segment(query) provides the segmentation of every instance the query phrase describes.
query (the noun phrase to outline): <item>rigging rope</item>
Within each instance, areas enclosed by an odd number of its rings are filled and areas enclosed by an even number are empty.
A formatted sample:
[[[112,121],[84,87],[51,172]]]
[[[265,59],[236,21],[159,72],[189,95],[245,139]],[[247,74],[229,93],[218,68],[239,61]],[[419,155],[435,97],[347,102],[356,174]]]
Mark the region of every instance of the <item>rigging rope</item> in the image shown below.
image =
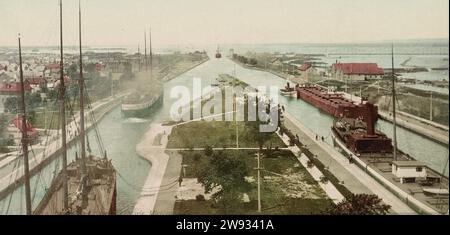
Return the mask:
[[[161,185],[158,187],[150,187],[148,188],[140,187],[126,180],[124,176],[120,174],[121,173],[117,171],[117,175],[119,175],[119,178],[123,180],[124,182],[125,183],[133,189],[140,192],[140,191],[148,193],[152,192],[165,191],[169,189],[175,185],[178,181],[178,178],[176,179],[171,180],[169,183],[162,185]],[[169,188],[161,190],[160,189],[165,187],[169,187]]]

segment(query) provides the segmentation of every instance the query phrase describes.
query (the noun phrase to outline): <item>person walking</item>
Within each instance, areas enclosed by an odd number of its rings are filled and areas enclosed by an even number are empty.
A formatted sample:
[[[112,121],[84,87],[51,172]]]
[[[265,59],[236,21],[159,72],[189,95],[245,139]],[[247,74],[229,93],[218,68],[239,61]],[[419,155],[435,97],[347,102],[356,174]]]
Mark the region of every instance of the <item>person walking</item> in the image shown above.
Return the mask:
[[[178,180],[179,184],[179,186],[180,188],[183,181],[183,179],[181,175]]]

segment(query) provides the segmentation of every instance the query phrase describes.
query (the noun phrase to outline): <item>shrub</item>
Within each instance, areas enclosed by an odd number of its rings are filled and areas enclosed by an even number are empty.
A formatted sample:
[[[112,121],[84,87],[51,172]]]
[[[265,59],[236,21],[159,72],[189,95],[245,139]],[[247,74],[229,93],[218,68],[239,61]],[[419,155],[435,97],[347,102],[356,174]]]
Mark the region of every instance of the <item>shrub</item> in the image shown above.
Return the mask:
[[[196,196],[196,201],[205,201],[206,200],[204,196],[205,195],[200,194]]]

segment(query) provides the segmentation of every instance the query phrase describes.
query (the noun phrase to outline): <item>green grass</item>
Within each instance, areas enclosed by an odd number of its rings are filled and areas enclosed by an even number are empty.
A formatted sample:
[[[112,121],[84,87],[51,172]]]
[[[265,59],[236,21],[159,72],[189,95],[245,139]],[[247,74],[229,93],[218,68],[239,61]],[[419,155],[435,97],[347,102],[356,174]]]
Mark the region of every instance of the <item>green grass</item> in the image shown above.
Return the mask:
[[[235,122],[211,121],[200,121],[194,122],[175,127],[169,137],[168,148],[204,148],[208,146],[215,148],[236,147],[236,126]],[[246,133],[245,123],[241,122],[238,122],[239,147],[252,147],[256,148],[259,147],[257,142]],[[285,145],[274,132],[272,138],[266,142],[265,146],[270,146],[271,143],[273,148],[277,147],[285,147]]]
[[[274,184],[266,180],[262,180],[261,189],[262,213],[272,215],[281,215],[285,214],[298,215],[320,214],[333,203],[325,196],[319,199],[303,198],[293,198],[287,197],[281,189],[280,185]],[[324,195],[324,193],[317,183],[307,172],[290,151],[284,150],[273,152],[272,157],[261,157],[260,162],[261,166],[266,170],[277,173],[287,175],[287,171],[291,173],[301,173],[303,176],[303,181],[316,186],[317,195]],[[205,215],[211,215],[224,214],[223,211],[215,207],[212,201],[183,200],[175,202],[174,214]],[[185,177],[192,178],[197,178],[197,167],[205,164],[201,163],[207,161],[207,157],[203,152],[195,151],[184,151],[180,153],[183,155],[183,165],[187,164]],[[253,182],[251,191],[247,193],[251,202],[239,202],[238,206],[233,210],[228,214],[258,214],[257,209],[257,184]],[[256,180],[257,174],[256,168],[257,164],[255,155],[256,151],[239,151],[227,150],[227,154],[236,154],[245,160],[250,175]],[[273,175],[262,171],[261,177]]]
[[[278,198],[273,206],[269,207],[266,207],[268,201],[262,201],[262,210],[261,214],[266,215],[321,215],[325,209],[332,205],[331,200],[325,199],[309,199],[287,198]],[[183,200],[175,202],[174,211],[174,215],[222,215],[223,213],[219,209],[215,207],[212,201]],[[242,203],[238,209],[230,214],[237,215],[258,215],[257,206],[257,200],[253,200],[247,203]]]

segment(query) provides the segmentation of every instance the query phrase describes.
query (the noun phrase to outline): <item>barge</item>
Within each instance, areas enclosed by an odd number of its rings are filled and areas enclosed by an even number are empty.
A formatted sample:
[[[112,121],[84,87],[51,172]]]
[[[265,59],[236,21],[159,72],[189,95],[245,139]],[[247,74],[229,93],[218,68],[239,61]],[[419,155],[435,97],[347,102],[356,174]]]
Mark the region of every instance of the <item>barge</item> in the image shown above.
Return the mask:
[[[297,97],[316,107],[323,112],[324,112],[337,118],[345,117],[352,118],[358,118],[365,115],[368,109],[364,103],[357,104],[354,102],[345,98],[343,94],[334,92],[329,92],[325,89],[317,85],[307,84],[303,85],[296,86]],[[378,112],[376,105],[375,108],[376,112]]]

